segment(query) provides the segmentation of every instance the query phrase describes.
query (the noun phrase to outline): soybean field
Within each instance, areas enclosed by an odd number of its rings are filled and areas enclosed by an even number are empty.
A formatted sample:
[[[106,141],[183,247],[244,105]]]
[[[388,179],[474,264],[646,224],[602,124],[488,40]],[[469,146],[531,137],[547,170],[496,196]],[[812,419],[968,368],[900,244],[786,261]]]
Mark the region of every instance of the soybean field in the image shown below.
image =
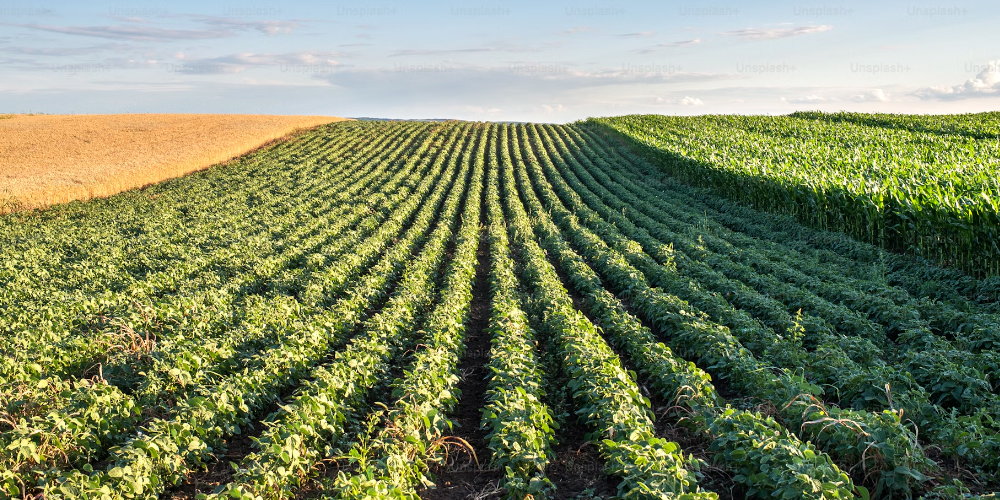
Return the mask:
[[[795,217],[750,209],[716,187],[694,187],[664,170],[661,159],[598,121],[556,125],[463,122],[346,121],[331,123],[207,170],[118,195],[0,216],[0,497],[41,499],[544,498],[708,499],[991,498],[1000,487],[1000,287],[997,282],[801,223]]]

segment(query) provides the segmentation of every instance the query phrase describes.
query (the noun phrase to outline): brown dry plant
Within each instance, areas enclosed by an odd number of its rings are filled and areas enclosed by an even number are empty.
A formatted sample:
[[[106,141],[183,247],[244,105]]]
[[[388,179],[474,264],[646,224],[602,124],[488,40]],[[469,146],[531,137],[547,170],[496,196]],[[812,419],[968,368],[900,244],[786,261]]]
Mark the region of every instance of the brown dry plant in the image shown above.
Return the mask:
[[[8,115],[0,121],[0,213],[21,209],[38,208],[69,201],[103,197],[191,173],[247,153],[269,142],[286,136],[298,130],[342,120],[336,117],[314,116],[176,114],[119,114],[114,115]]]

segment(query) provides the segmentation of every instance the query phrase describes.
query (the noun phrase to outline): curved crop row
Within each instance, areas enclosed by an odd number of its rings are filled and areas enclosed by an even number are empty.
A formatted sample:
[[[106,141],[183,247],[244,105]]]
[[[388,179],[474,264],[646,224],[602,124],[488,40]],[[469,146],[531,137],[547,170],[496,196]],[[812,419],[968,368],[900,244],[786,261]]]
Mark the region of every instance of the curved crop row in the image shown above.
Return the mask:
[[[688,469],[696,467],[697,462],[691,457],[686,457],[677,444],[656,436],[649,414],[649,402],[622,367],[620,361],[589,320],[573,307],[572,302],[554,269],[532,237],[532,231],[514,185],[514,166],[522,163],[518,149],[508,142],[507,128],[503,128],[500,142],[513,150],[513,158],[503,149],[501,163],[503,186],[511,237],[524,264],[522,278],[534,294],[532,307],[543,317],[542,330],[553,338],[564,361],[564,367],[570,379],[568,386],[579,406],[577,413],[596,429],[601,439],[599,446],[607,461],[607,472],[621,477],[620,492],[625,498],[717,498],[716,493],[700,492],[694,472]]]
[[[853,498],[853,485],[849,477],[836,466],[828,455],[818,451],[809,443],[804,443],[772,419],[753,413],[719,406],[724,402],[716,393],[708,375],[693,364],[677,357],[632,315],[627,312],[620,301],[603,288],[597,275],[568,245],[533,193],[526,192],[530,210],[535,217],[535,233],[540,236],[542,246],[562,268],[570,283],[586,298],[589,309],[607,335],[634,360],[663,398],[689,410],[696,430],[709,436],[718,462],[735,472],[734,477],[748,488],[747,495],[765,499],[777,496],[784,498]]]
[[[815,383],[837,387],[840,401],[866,401],[862,406],[876,405],[880,409],[888,406],[884,389],[885,384],[891,384],[897,396],[914,402],[909,408],[918,408],[927,403],[927,396],[908,374],[889,368],[880,360],[872,366],[873,356],[865,356],[864,366],[852,359],[865,352],[878,352],[877,347],[857,342],[848,345],[852,352],[847,352],[840,337],[829,331],[812,332],[812,340],[819,346],[817,351],[804,351],[801,337],[810,334],[800,327],[804,320],[790,316],[769,297],[761,297],[751,288],[740,289],[733,286],[714,288],[738,300],[749,298],[758,307],[752,310],[758,314],[765,313],[780,319],[785,327],[782,336],[753,320],[745,313],[734,322],[732,308],[721,295],[692,291],[692,284],[671,273],[667,273],[647,257],[629,250],[626,244],[616,246],[651,282],[703,309],[732,331],[736,337],[756,354],[789,369],[804,368],[808,377]],[[563,160],[556,156],[559,173],[547,160],[544,164],[559,196],[578,216],[584,224],[602,236],[611,232],[611,242],[619,238],[617,231],[634,238],[648,251],[664,245],[614,210],[608,209],[590,190],[589,186],[602,190],[603,199],[614,196],[595,183],[582,186]],[[672,250],[665,252],[671,264],[676,262],[678,271],[690,272],[692,268],[702,267],[702,272],[696,274],[698,278],[711,278],[712,271],[700,260],[691,259],[682,252]],[[672,237],[671,233],[656,226],[656,222],[642,215],[643,201],[634,199],[632,218],[645,222],[644,227],[653,231],[657,238]],[[592,209],[612,223],[613,227],[598,218]],[[578,171],[575,157],[569,157],[569,163]],[[687,243],[681,238],[671,238],[670,243]],[[583,206],[580,197],[588,204]]]
[[[543,400],[545,393],[540,362],[535,352],[534,336],[518,294],[518,283],[500,200],[498,152],[498,130],[494,126],[490,132],[492,145],[488,157],[487,194],[488,230],[490,245],[491,316],[488,330],[492,335],[489,368],[491,373],[482,427],[489,429],[488,446],[492,453],[492,464],[505,472],[502,486],[512,498],[523,498],[527,495],[544,496],[551,490],[552,484],[545,474],[545,469],[554,456],[551,447],[557,425],[548,406]]]
[[[459,153],[453,153],[449,159],[449,169],[459,169],[458,178],[440,207],[437,224],[417,258],[407,266],[401,282],[383,309],[363,323],[362,334],[351,341],[345,349],[335,354],[330,362],[316,368],[309,377],[309,381],[275,417],[256,443],[258,451],[244,457],[233,483],[220,489],[219,495],[235,498],[282,498],[291,495],[319,460],[326,457],[343,434],[345,426],[363,412],[363,405],[371,388],[381,383],[393,360],[412,347],[417,341],[415,333],[434,296],[435,285],[469,177],[468,167],[458,162]],[[404,256],[408,245],[397,245],[393,251],[399,256]],[[423,216],[429,220],[435,213],[427,210]]]
[[[956,300],[956,306],[945,305],[948,315],[979,309],[995,314],[998,295],[997,279],[977,280],[953,269],[943,269],[929,264],[921,259],[906,258],[848,238],[841,234],[815,230],[790,222],[787,217],[765,214],[714,195],[705,196],[705,190],[684,185],[674,179],[664,178],[663,172],[643,158],[615,144],[612,140],[589,127],[567,127],[567,131],[580,134],[609,154],[607,159],[612,162],[627,160],[630,168],[611,173],[623,175],[638,182],[642,191],[653,189],[658,194],[653,201],[668,209],[677,207],[676,217],[708,231],[707,237],[726,239],[738,248],[748,244],[766,253],[768,259],[788,265],[803,273],[828,281],[840,282],[848,277],[845,284],[861,291],[871,291],[902,304],[921,298],[921,313],[935,312],[933,299]],[[951,325],[956,328],[966,321]],[[888,284],[903,286],[904,290]]]
[[[448,186],[438,183],[432,196],[423,201],[412,196],[407,204],[409,208],[381,228],[380,233],[399,234],[405,226],[408,211],[423,205],[405,235],[380,262],[351,288],[349,294],[324,312],[297,325],[280,343],[258,355],[255,369],[241,372],[199,392],[204,393],[177,403],[168,418],[153,420],[145,425],[141,434],[113,451],[106,470],[91,472],[87,470],[64,473],[43,485],[47,497],[86,498],[100,491],[113,492],[121,498],[148,498],[180,478],[191,467],[199,466],[214,449],[223,445],[223,437],[251,423],[253,415],[274,400],[280,392],[308,374],[312,365],[333,347],[338,346],[363,318],[365,311],[378,304],[387,293],[386,287],[403,271],[406,257],[422,243],[424,231],[430,224]],[[426,178],[421,184],[430,185],[434,179]]]
[[[476,124],[479,143],[472,158],[466,158],[472,165],[471,178],[452,257],[441,291],[441,299],[427,318],[423,341],[402,378],[394,382],[392,395],[397,401],[380,419],[382,427],[374,436],[363,436],[364,444],[356,443],[348,454],[357,468],[349,474],[340,472],[330,488],[331,493],[338,498],[397,499],[420,500],[416,487],[432,482],[426,477],[429,463],[439,460],[447,444],[441,437],[453,426],[445,416],[455,405],[461,395],[457,389],[459,360],[464,353],[464,336],[472,301],[472,289],[476,274],[477,254],[481,242],[480,225],[485,154],[487,138],[484,124]]]
[[[1000,205],[1000,190],[995,167],[982,160],[996,155],[994,143],[955,136],[930,136],[899,130],[874,132],[866,126],[846,123],[832,124],[789,117],[702,117],[697,119],[648,116],[630,116],[597,121],[622,132],[659,161],[665,170],[688,182],[697,183],[764,210],[795,215],[801,222],[821,228],[840,231],[894,250],[909,252],[960,267],[971,274],[996,276],[1000,271]]]
[[[727,328],[702,318],[702,313],[690,304],[677,297],[649,287],[641,272],[632,267],[624,256],[611,248],[597,236],[577,224],[569,212],[555,203],[553,193],[546,207],[571,243],[619,293],[648,321],[663,333],[669,333],[670,341],[680,353],[700,361],[712,371],[722,372],[734,387],[783,408],[783,416],[802,428],[811,441],[849,467],[861,465],[862,472],[859,483],[866,483],[864,473],[873,470],[880,471],[879,485],[908,492],[914,483],[927,478],[918,470],[932,465],[923,455],[913,432],[903,426],[899,412],[885,411],[879,414],[855,411],[804,402],[800,396],[807,395],[812,398],[821,394],[821,389],[786,370],[774,377],[771,370],[743,347]],[[866,430],[862,433],[855,433],[856,425]]]
[[[116,387],[101,383],[85,383],[65,384],[59,396],[67,401],[65,405],[29,419],[21,418],[15,428],[2,434],[0,442],[4,444],[0,462],[6,466],[5,479],[10,479],[11,474],[24,474],[27,468],[50,472],[61,462],[72,463],[88,458],[101,457],[106,450],[128,436],[132,429],[141,419],[140,409],[151,406],[164,396],[180,399],[191,396],[210,377],[222,377],[238,368],[237,363],[253,362],[256,351],[280,339],[298,318],[308,317],[300,307],[273,307],[268,310],[247,313],[247,321],[228,336],[244,345],[241,351],[202,339],[192,339],[188,343],[193,349],[180,352],[181,357],[171,364],[153,364],[152,369],[161,365],[163,373],[148,372],[141,391],[131,396],[125,395]],[[365,261],[356,261],[353,272],[348,259],[334,266],[335,276],[351,277]],[[234,360],[226,366],[213,366],[226,356]],[[47,380],[39,383],[44,391],[56,381]],[[21,480],[26,486],[35,483],[22,475]],[[359,248],[377,250],[371,244]],[[356,255],[365,255],[364,251],[356,251]]]
[[[332,208],[349,206],[350,197],[338,196],[345,189],[336,182],[312,196],[315,198],[301,209],[314,211],[321,216],[302,220],[299,209],[271,219],[273,225],[299,225],[287,238],[265,243],[258,237],[247,239],[234,237],[230,246],[218,252],[224,259],[237,260],[243,269],[225,283],[195,296],[184,294],[171,296],[148,306],[141,306],[148,294],[136,289],[113,292],[109,286],[96,301],[92,296],[84,295],[77,299],[65,296],[45,304],[47,321],[39,325],[38,311],[21,310],[25,305],[9,308],[12,319],[20,316],[26,318],[18,334],[4,339],[2,350],[12,355],[3,357],[0,372],[6,380],[35,380],[40,377],[62,376],[91,368],[116,349],[115,344],[141,338],[148,347],[154,339],[158,345],[175,336],[211,337],[217,334],[220,325],[233,320],[231,309],[242,304],[233,303],[233,295],[257,288],[256,282],[273,275],[289,264],[297,261],[295,254],[312,253],[317,245],[332,238]],[[112,380],[136,373],[130,369],[135,356],[124,356],[115,367],[105,364],[101,373]],[[199,267],[206,259],[187,259],[171,264],[171,271],[183,277],[186,260]],[[261,251],[263,245],[280,245],[290,250],[274,255]],[[307,239],[305,248],[298,248],[295,242],[300,237],[312,235],[319,232],[327,237]],[[177,238],[169,229],[159,239]],[[208,314],[207,321],[192,320]],[[209,273],[221,272],[216,264]],[[342,182],[351,182],[351,177],[344,177]],[[378,150],[368,151],[377,157]]]
[[[995,450],[1000,446],[999,428],[991,424],[998,413],[997,398],[991,394],[990,376],[983,373],[996,373],[996,357],[989,353],[974,354],[955,350],[946,342],[928,332],[927,327],[921,327],[911,311],[907,329],[896,339],[902,344],[892,346],[894,358],[903,360],[895,366],[888,366],[872,348],[858,350],[862,345],[840,341],[833,337],[830,342],[820,345],[812,362],[791,355],[787,348],[774,343],[775,339],[763,339],[784,358],[785,367],[805,368],[806,376],[836,388],[842,400],[865,406],[873,404],[905,410],[917,416],[925,437],[932,437],[930,443],[943,448],[946,454],[964,458],[974,467],[995,470],[998,466]],[[858,364],[844,363],[848,356],[858,357]],[[956,415],[949,408],[957,408],[968,415]],[[658,220],[668,220],[670,216],[662,216]],[[681,238],[671,242],[684,243]],[[892,392],[885,391],[887,383]]]

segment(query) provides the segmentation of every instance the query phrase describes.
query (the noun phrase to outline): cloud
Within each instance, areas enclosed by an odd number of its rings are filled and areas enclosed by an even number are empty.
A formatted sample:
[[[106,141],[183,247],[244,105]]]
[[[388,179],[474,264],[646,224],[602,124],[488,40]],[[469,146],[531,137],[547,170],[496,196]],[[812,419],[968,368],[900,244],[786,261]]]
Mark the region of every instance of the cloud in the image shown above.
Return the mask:
[[[722,35],[733,36],[747,40],[763,40],[783,38],[805,35],[830,31],[834,27],[827,25],[813,25],[788,28],[749,28],[731,31],[723,33]]]
[[[502,108],[486,106],[479,106],[467,105],[462,108],[466,111],[478,115],[495,116],[503,111]]]
[[[364,89],[372,92],[385,88],[385,93],[400,92],[407,95],[438,94],[444,92],[457,98],[467,95],[485,96],[496,95],[563,95],[567,92],[611,86],[703,82],[731,79],[731,75],[692,73],[645,72],[622,70],[583,71],[559,64],[525,63],[490,66],[478,66],[455,64],[399,64],[389,68],[369,68],[342,66],[327,74],[315,76],[343,88]],[[697,99],[691,98],[686,105],[697,105]]]
[[[74,35],[133,41],[163,41],[186,40],[199,40],[219,38],[234,36],[231,32],[223,30],[188,30],[166,29],[147,26],[94,26],[86,27],[42,25],[15,25],[21,27],[50,32]]]
[[[633,83],[648,84],[719,81],[739,78],[730,74],[710,73],[700,73],[684,71],[681,67],[670,65],[623,65],[621,69],[594,71],[567,70],[561,77],[581,81],[589,81],[591,85],[606,84],[629,84]]]
[[[968,79],[964,84],[947,87],[929,87],[918,89],[914,94],[923,99],[955,100],[978,97],[995,96],[1000,92],[1000,60],[989,61],[976,77]]]
[[[809,104],[831,102],[836,102],[838,99],[831,97],[825,97],[813,94],[804,97],[788,98],[782,97],[781,100],[787,102],[795,104]]]
[[[688,40],[684,40],[675,42],[659,44],[658,43],[657,47],[678,47],[696,45],[701,43],[701,39],[690,39]]]
[[[292,20],[247,20],[218,17],[193,15],[195,16],[177,16],[188,18],[209,26],[210,29],[195,30],[185,29],[169,29],[152,26],[150,21],[133,17],[115,17],[120,21],[132,24],[111,26],[63,26],[28,24],[12,25],[38,30],[63,34],[104,38],[118,40],[152,42],[186,40],[204,40],[235,36],[237,31],[257,31],[268,35],[287,34],[302,25],[302,21]]]
[[[467,48],[463,49],[412,49],[398,50],[391,54],[390,57],[410,56],[439,55],[470,53],[491,52],[497,49],[481,48]]]
[[[657,44],[650,48],[638,50],[637,52],[642,54],[656,52],[663,50],[681,47],[686,47],[696,45],[702,43],[701,39],[690,39],[688,40],[683,40],[674,42]]]
[[[172,64],[165,64],[166,69],[183,74],[231,74],[240,73],[251,67],[259,67],[270,66],[280,68],[282,72],[310,74],[328,74],[341,64],[335,59],[344,55],[339,52],[311,51],[296,52],[280,54],[256,53],[241,53],[212,58],[208,58],[189,60],[182,54],[178,54],[177,58],[183,62]]]
[[[891,101],[882,89],[869,89],[862,93],[852,96],[852,100],[856,102],[886,102]]]
[[[822,90],[834,91],[837,97],[831,96],[825,96],[817,94],[810,94],[805,96],[788,98],[784,97],[779,98],[781,101],[793,104],[817,104],[843,102],[848,100],[859,103],[874,102],[889,102],[890,100],[888,96],[883,89],[868,89],[857,94],[857,90],[847,89],[837,89],[831,88]]]
[[[248,20],[228,18],[203,16],[195,16],[194,18],[200,22],[227,30],[254,30],[268,35],[289,34],[295,29],[301,26],[301,22],[292,20]]]
[[[121,22],[135,23],[144,24],[149,24],[153,22],[140,17],[129,17],[115,16],[111,16],[111,19]]]
[[[30,59],[10,57],[0,57],[0,66],[17,69],[30,71],[39,70],[49,70],[53,67],[50,65],[44,64],[36,60]]]
[[[637,32],[615,35],[619,37],[630,38],[642,37],[642,38],[654,36],[657,33],[654,31],[643,31],[641,32]]]
[[[127,49],[131,48],[127,44],[109,43],[83,47],[25,47],[17,46],[0,48],[0,51],[25,55],[44,56],[52,56],[56,57],[85,55],[108,51]]]
[[[652,99],[652,104],[663,105],[663,104],[670,105],[690,106],[693,107],[704,106],[704,103],[701,99],[688,96],[678,99],[667,99],[657,96]]]
[[[577,26],[568,29],[556,32],[557,35],[568,35],[580,33],[586,33],[593,32],[597,31],[596,28],[588,26]]]
[[[416,56],[434,56],[451,55],[471,53],[498,53],[502,52],[511,53],[532,53],[541,52],[546,48],[545,44],[535,44],[513,43],[506,40],[502,40],[491,43],[485,44],[478,47],[472,47],[452,49],[409,49],[397,50],[388,57]]]

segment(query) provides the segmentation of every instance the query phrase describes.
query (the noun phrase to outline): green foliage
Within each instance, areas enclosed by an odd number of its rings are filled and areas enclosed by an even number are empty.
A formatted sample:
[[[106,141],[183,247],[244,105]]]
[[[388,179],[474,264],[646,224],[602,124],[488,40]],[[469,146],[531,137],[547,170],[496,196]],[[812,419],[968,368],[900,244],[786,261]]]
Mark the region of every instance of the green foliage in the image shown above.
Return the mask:
[[[455,236],[455,248],[441,289],[439,301],[427,318],[422,345],[403,377],[393,383],[394,406],[385,413],[383,427],[369,445],[363,443],[352,447],[350,453],[357,465],[353,474],[340,473],[329,490],[338,497],[365,498],[374,490],[379,498],[419,498],[416,488],[433,484],[426,475],[430,463],[441,460],[449,443],[442,436],[452,430],[452,423],[444,416],[458,401],[458,362],[464,352],[464,335],[472,299],[472,287],[476,271],[476,257],[480,242],[480,212],[483,181],[483,157],[485,142],[482,125],[477,125],[476,146],[470,148],[473,160],[467,156],[461,159],[465,165],[472,164],[469,189],[456,189],[465,193],[465,208],[460,217],[461,223]],[[453,219],[453,213],[443,213],[443,220]]]
[[[1000,281],[975,278],[750,208],[677,181],[592,123],[572,126],[445,123],[344,123],[324,127],[219,168],[114,197],[0,218],[0,497],[152,499],[222,456],[231,437],[255,431],[254,451],[236,462],[234,480],[207,497],[258,500],[294,497],[324,463],[338,461],[339,475],[323,482],[325,496],[341,498],[418,498],[449,447],[463,446],[448,415],[462,396],[458,386],[479,247],[488,241],[490,290],[488,384],[481,420],[491,457],[477,457],[500,472],[508,499],[559,497],[550,470],[559,412],[585,426],[622,498],[712,498],[702,463],[657,430],[649,397],[666,403],[677,430],[701,441],[711,466],[727,471],[740,494],[755,498],[976,498],[931,457],[977,474],[986,485],[996,485],[1000,464]],[[780,119],[709,118],[665,121],[678,146],[735,169],[746,147],[760,151],[771,178],[797,180],[795,163],[767,155],[794,139],[842,140],[875,158],[885,137],[900,139],[906,168],[869,170],[913,174],[920,165],[963,160],[993,128],[984,116],[900,120],[894,116],[800,114]],[[832,183],[847,146],[834,144],[818,177]],[[947,144],[956,150],[916,161],[911,155]],[[732,129],[734,134],[696,137],[710,127]],[[732,136],[757,140],[732,147]]]
[[[551,447],[558,424],[553,419],[552,412],[543,401],[545,394],[541,364],[535,352],[534,335],[518,294],[519,281],[516,275],[500,201],[498,182],[499,173],[497,127],[491,129],[491,146],[488,161],[487,193],[488,231],[490,250],[491,319],[488,329],[492,336],[489,369],[491,374],[487,398],[489,402],[483,410],[483,427],[489,429],[488,444],[493,453],[492,464],[505,472],[503,487],[507,490],[509,498],[520,499],[528,495],[535,497],[547,497],[554,487],[543,471],[554,456]]]
[[[823,453],[818,453],[772,420],[766,420],[758,415],[719,407],[721,401],[705,372],[675,356],[670,349],[655,340],[651,332],[625,311],[623,305],[602,287],[599,278],[565,242],[529,186],[523,183],[524,195],[536,217],[536,233],[542,237],[541,245],[553,255],[563,268],[573,286],[587,298],[592,314],[599,319],[604,331],[628,353],[665,399],[690,410],[697,431],[712,436],[712,448],[723,453],[715,456],[733,470],[739,480],[749,487],[747,494],[768,497],[777,492],[803,498],[847,498],[853,496],[851,480],[833,464],[832,458]],[[625,272],[610,280],[631,289],[643,286],[636,282],[636,273]],[[561,206],[553,204],[551,212],[556,220],[567,222],[572,218]],[[533,177],[537,191],[544,197],[551,191],[539,175]],[[596,263],[599,270],[610,274],[616,272],[599,259]],[[565,226],[569,235],[583,230],[569,222]],[[550,166],[549,159],[543,156],[542,164]],[[533,154],[528,153],[529,165],[533,164]],[[748,439],[733,439],[734,434]]]
[[[422,244],[422,249],[417,259],[407,264],[398,288],[381,311],[362,324],[362,333],[354,339],[327,364],[317,367],[291,403],[282,408],[272,424],[255,443],[259,451],[244,458],[237,472],[234,483],[223,487],[215,493],[222,496],[234,490],[254,497],[281,498],[292,494],[310,474],[313,465],[324,457],[332,454],[344,431],[345,424],[364,411],[364,403],[370,390],[385,378],[395,358],[415,345],[416,324],[432,303],[437,277],[467,182],[468,168],[452,155],[447,163],[447,172],[456,179],[453,186],[439,184],[421,208],[405,237],[389,251],[389,261],[398,267]],[[429,236],[424,234],[440,212],[438,222]],[[463,140],[460,134],[451,134],[451,140]],[[386,230],[398,232],[401,225]],[[437,160],[444,164],[444,155]]]
[[[996,276],[1000,271],[1000,186],[997,164],[995,117],[977,116],[967,120],[942,118],[906,119],[907,126],[891,126],[905,119],[873,116],[826,117],[813,114],[801,114],[784,117],[740,116],[668,117],[649,114],[590,120],[590,124],[604,124],[630,137],[672,175],[692,184],[711,187],[727,196],[765,210],[789,214],[814,227],[839,231],[893,250],[912,253],[958,267],[977,276]]]
[[[514,171],[520,172],[524,163],[515,137],[511,156],[501,150],[503,189],[510,235],[524,264],[522,278],[532,292],[531,308],[543,318],[541,328],[557,345],[570,381],[569,388],[577,405],[576,415],[596,429],[594,435],[606,460],[606,472],[620,477],[619,493],[625,498],[707,498],[717,498],[716,493],[700,492],[693,469],[698,467],[697,461],[683,453],[676,444],[655,436],[649,408],[650,403],[632,378],[623,368],[619,359],[591,322],[574,307],[556,272],[532,237],[532,230],[514,187]],[[506,143],[509,126],[501,132],[501,142]]]
[[[589,171],[578,169],[568,176],[594,174],[586,188],[574,183],[574,192],[595,205],[587,190],[601,191],[604,186],[622,186],[613,193],[603,189],[602,201],[619,197],[630,201],[631,218],[658,238],[675,245],[668,261],[743,308],[761,317],[772,316],[775,333],[795,325],[790,316],[781,320],[781,306],[792,312],[805,298],[817,305],[818,322],[810,319],[809,342],[816,349],[811,355],[764,328],[731,328],[731,332],[752,351],[773,364],[802,372],[812,382],[837,389],[833,396],[857,409],[895,409],[906,413],[924,435],[935,434],[948,455],[965,457],[971,467],[988,471],[997,470],[998,427],[992,423],[998,407],[993,401],[978,409],[966,403],[983,402],[982,394],[997,366],[995,353],[968,351],[977,347],[971,334],[960,334],[953,342],[931,330],[948,330],[959,324],[977,335],[996,327],[996,317],[979,312],[966,313],[953,306],[909,295],[906,291],[873,281],[871,277],[845,279],[842,268],[850,262],[839,258],[835,265],[824,265],[839,256],[826,252],[804,259],[798,254],[814,251],[798,242],[799,236],[761,230],[763,223],[782,224],[758,213],[747,213],[738,218],[711,209],[708,203],[716,198],[678,184],[649,184],[650,177],[643,175],[639,183],[626,178],[624,166],[637,165],[647,174],[657,169],[630,155],[615,161],[617,155],[589,155],[595,165]],[[600,213],[653,250],[658,243],[617,216],[615,210],[605,210]],[[931,403],[930,398],[962,393],[966,415],[952,418],[949,409]],[[840,304],[865,311],[868,319],[860,314],[831,316],[827,311]],[[712,303],[675,286],[667,288],[702,305]],[[911,475],[886,477],[895,484],[913,479]],[[857,337],[832,336],[834,330],[849,332]],[[725,280],[711,276],[715,269],[726,274]],[[576,143],[587,152],[591,143],[582,140]],[[619,163],[617,169],[605,163],[605,159]],[[864,451],[844,449],[855,457]],[[926,265],[919,273],[937,272]],[[768,294],[756,299],[756,289]],[[595,145],[604,142],[591,134]],[[729,229],[728,224],[740,228],[740,233]],[[914,439],[899,440],[902,447]],[[895,342],[889,338],[889,332],[896,332]],[[789,286],[784,280],[803,287]]]

